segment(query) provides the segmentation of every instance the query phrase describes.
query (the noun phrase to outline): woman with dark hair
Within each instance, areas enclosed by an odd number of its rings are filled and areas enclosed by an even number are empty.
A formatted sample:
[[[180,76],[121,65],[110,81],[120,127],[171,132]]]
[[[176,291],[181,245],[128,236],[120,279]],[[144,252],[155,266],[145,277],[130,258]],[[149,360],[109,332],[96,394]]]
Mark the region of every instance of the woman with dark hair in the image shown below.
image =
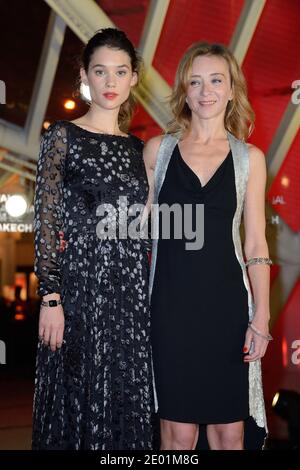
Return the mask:
[[[153,401],[148,294],[148,262],[147,251],[139,232],[136,237],[121,236],[116,227],[123,229],[121,213],[126,215],[127,206],[146,203],[148,184],[142,157],[142,141],[127,132],[134,104],[132,90],[138,81],[141,62],[132,44],[123,32],[110,27],[96,33],[85,47],[82,59],[81,80],[90,90],[90,108],[85,115],[73,121],[58,121],[51,125],[43,136],[37,170],[35,205],[35,272],[39,280],[39,293],[42,297],[34,404],[32,449],[82,449],[119,450],[152,449],[151,415]]]
[[[268,331],[269,311],[269,258],[265,232],[264,194],[266,178],[266,168],[264,154],[257,147],[245,143],[253,126],[254,114],[247,98],[246,83],[239,65],[230,51],[222,45],[203,43],[197,43],[188,50],[180,61],[171,98],[173,118],[166,135],[150,139],[145,148],[145,159],[151,190],[150,202],[174,209],[174,216],[167,218],[156,210],[153,214],[153,234],[158,233],[158,240],[153,240],[152,263],[150,279],[152,339],[154,373],[161,426],[162,449],[194,449],[198,441],[199,425],[207,425],[207,438],[211,449],[243,449],[244,422],[250,417],[259,427],[267,429],[260,370],[260,359],[264,356],[270,336]],[[245,227],[244,259],[239,231],[242,213]],[[163,233],[170,233],[166,239]]]

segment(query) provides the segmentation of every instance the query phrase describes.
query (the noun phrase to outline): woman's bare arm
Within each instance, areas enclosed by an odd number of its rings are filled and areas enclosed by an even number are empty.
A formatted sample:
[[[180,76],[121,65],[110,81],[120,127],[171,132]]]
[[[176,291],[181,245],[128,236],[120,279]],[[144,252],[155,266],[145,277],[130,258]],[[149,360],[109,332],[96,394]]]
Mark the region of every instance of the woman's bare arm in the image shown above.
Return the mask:
[[[269,258],[269,253],[265,233],[266,224],[265,215],[265,198],[266,178],[267,174],[266,169],[265,157],[262,151],[253,145],[249,145],[249,177],[247,185],[244,209],[245,240],[244,249],[245,255],[247,260],[255,257],[262,257]],[[247,267],[252,287],[255,306],[255,311],[252,323],[263,334],[267,336],[269,330],[268,326],[270,317],[269,297],[270,269],[269,265],[263,264],[254,264]],[[250,337],[255,340],[255,353],[251,360],[255,360],[264,355],[267,345],[267,341],[257,335],[253,336],[250,331],[247,346],[250,346]]]

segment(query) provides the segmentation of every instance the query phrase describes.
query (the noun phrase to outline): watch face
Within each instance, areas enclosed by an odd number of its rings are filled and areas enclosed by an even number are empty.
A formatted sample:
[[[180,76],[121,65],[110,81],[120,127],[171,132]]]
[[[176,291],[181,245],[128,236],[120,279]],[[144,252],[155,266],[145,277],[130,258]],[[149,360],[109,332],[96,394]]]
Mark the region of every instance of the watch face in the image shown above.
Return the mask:
[[[49,306],[52,307],[58,306],[57,305],[57,301],[55,300],[50,300],[49,302]]]

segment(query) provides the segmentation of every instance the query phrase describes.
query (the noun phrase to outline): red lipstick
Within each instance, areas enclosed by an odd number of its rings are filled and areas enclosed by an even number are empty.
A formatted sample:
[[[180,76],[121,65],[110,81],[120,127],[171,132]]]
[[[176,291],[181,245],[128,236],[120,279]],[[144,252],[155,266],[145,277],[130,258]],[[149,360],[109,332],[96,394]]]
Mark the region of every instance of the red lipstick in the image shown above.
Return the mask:
[[[107,93],[103,93],[103,95],[106,99],[111,100],[115,99],[118,95],[117,93],[109,92],[105,92]]]

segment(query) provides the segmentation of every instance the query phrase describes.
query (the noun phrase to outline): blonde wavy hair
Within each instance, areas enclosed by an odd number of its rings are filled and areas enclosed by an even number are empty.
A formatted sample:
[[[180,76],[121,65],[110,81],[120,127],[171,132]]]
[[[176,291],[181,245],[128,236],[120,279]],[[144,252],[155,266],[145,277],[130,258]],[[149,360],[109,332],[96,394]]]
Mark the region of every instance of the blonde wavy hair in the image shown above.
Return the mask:
[[[168,124],[166,132],[172,134],[178,134],[182,135],[189,130],[191,122],[191,112],[186,102],[186,93],[189,73],[195,58],[202,55],[223,57],[228,64],[233,94],[233,99],[228,102],[225,113],[224,123],[225,128],[237,138],[246,141],[253,131],[255,114],[248,100],[247,93],[247,86],[245,78],[241,69],[237,61],[228,48],[220,44],[212,44],[205,42],[199,42],[194,44],[186,51],[179,64],[176,73],[174,87],[169,101],[173,116],[172,121]]]

